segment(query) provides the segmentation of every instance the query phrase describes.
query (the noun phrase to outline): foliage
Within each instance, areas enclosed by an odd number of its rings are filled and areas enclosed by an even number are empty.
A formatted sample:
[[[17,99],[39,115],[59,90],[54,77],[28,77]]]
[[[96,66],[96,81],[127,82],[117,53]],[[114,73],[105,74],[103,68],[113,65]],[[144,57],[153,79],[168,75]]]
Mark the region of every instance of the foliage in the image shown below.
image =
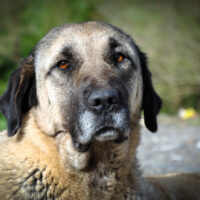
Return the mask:
[[[2,115],[1,113],[0,116],[0,130],[1,130],[5,129],[6,125],[6,123],[5,119]]]

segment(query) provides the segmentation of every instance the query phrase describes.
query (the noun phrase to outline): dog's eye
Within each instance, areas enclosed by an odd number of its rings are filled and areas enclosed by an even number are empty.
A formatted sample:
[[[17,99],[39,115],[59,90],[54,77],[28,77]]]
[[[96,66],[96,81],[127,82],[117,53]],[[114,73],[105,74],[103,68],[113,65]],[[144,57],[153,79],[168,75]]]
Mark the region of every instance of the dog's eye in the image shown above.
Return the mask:
[[[57,66],[61,69],[63,70],[67,69],[70,65],[70,62],[66,60],[63,60],[59,62]]]
[[[120,53],[121,54],[116,54],[114,57],[115,62],[120,63],[124,60],[125,56],[124,55]]]

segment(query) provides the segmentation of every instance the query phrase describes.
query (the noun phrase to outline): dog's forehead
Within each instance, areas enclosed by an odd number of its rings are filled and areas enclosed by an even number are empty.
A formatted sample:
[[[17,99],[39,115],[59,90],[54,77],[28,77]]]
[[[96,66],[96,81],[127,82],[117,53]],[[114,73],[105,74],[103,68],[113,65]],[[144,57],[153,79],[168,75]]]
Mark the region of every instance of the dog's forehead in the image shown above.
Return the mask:
[[[41,50],[46,48],[58,46],[66,45],[71,43],[80,45],[81,44],[88,41],[88,43],[94,42],[99,43],[103,43],[104,40],[105,42],[107,38],[112,37],[116,37],[117,39],[124,40],[124,42],[127,38],[127,35],[117,28],[105,23],[95,22],[86,22],[88,23],[72,24],[66,24],[62,26],[58,27],[55,28],[48,32],[46,36],[40,41],[39,45],[41,49]]]
[[[87,57],[88,56],[92,57],[94,54],[96,58],[98,55],[102,55],[102,52],[105,51],[106,47],[108,48],[108,44],[111,38],[115,39],[120,43],[128,50],[132,53],[134,57],[137,57],[135,50],[132,45],[132,41],[131,38],[119,29],[108,24],[100,22],[86,22],[88,23],[72,24],[66,24],[62,26],[52,29],[38,44],[36,49],[35,60],[37,68],[50,66],[59,54],[65,48],[71,47],[77,52],[82,55]]]

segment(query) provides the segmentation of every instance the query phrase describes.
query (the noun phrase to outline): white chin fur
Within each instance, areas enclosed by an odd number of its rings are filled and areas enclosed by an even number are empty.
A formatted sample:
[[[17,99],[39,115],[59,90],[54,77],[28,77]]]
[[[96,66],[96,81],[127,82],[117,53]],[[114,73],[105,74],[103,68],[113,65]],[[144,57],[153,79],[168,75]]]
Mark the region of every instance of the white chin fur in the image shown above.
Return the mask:
[[[82,115],[81,113],[80,120],[80,125],[82,130],[82,134],[80,135],[79,139],[81,143],[88,143],[91,139],[92,138],[95,131],[94,128],[95,119],[94,115],[90,112],[89,111],[85,111]]]
[[[86,144],[90,142],[94,136],[95,132],[96,132],[95,127],[96,118],[94,114],[93,113],[89,111],[86,111],[80,115],[80,121],[81,133],[79,136],[79,142],[83,144],[85,143]],[[128,122],[124,121],[126,120],[126,111],[127,110],[123,109],[116,113],[113,113],[111,116],[113,123],[114,127],[118,129],[120,129]],[[109,130],[104,132],[99,135],[95,136],[95,139],[99,141],[109,140],[113,140],[117,138],[119,136],[119,132],[118,132],[115,130]],[[124,132],[124,136],[128,137],[129,133],[129,131]]]

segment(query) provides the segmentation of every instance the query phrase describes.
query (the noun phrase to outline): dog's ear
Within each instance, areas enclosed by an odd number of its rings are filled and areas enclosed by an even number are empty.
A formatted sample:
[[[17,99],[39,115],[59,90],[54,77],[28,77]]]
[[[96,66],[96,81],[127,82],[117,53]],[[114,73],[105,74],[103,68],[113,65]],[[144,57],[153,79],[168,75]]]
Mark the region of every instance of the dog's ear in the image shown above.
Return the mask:
[[[142,69],[143,87],[143,91],[142,108],[144,112],[144,121],[146,126],[150,131],[155,132],[157,131],[157,115],[159,112],[161,108],[162,103],[161,99],[154,90],[151,78],[151,73],[148,68],[147,63],[147,58],[145,54],[137,47],[136,47],[138,51],[140,62],[141,67]]]
[[[29,109],[37,104],[36,90],[35,77],[34,67],[33,60],[33,55],[30,55],[30,56],[23,60],[20,67],[15,70],[11,75],[6,92],[3,95],[0,99],[0,110],[5,116],[7,120],[8,128],[8,136],[12,136],[17,133],[20,127],[22,122],[22,118],[24,113],[28,112]]]

